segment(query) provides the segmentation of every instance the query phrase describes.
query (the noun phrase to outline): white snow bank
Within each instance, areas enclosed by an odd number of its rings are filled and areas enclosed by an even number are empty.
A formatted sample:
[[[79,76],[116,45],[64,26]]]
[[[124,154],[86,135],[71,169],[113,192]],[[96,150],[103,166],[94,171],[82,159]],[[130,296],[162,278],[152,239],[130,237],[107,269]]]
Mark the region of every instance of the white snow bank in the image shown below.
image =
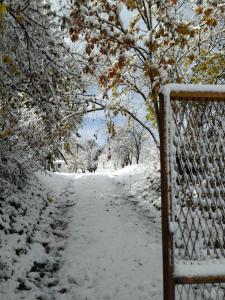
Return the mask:
[[[51,287],[55,286],[59,280],[55,271],[59,268],[61,263],[60,254],[64,247],[64,229],[66,225],[66,220],[62,219],[62,215],[71,205],[68,197],[70,196],[66,188],[70,182],[70,178],[66,175],[56,174],[49,175],[39,173],[35,175],[30,175],[30,178],[21,189],[8,181],[1,185],[3,179],[0,180],[0,228],[1,232],[0,243],[0,300],[34,299],[54,299],[51,294]]]
[[[113,172],[113,176],[129,176],[143,174],[141,173],[146,172],[146,169],[152,169],[153,167],[153,166],[149,164],[150,165],[140,164],[137,164],[133,165],[127,166],[121,169],[119,169]]]
[[[159,162],[155,161],[148,164],[141,164],[128,166],[122,169],[116,171],[108,175],[110,176],[118,178],[123,181],[127,188],[129,200],[133,202],[139,206],[146,211],[151,210],[153,205],[157,209],[161,208],[160,183],[160,177]]]
[[[210,276],[225,276],[225,261],[218,263],[217,261],[216,263],[210,262],[205,262],[203,266],[203,264],[195,263],[190,263],[186,264],[182,263],[175,264],[175,276],[178,277],[190,277],[199,276],[203,277]]]

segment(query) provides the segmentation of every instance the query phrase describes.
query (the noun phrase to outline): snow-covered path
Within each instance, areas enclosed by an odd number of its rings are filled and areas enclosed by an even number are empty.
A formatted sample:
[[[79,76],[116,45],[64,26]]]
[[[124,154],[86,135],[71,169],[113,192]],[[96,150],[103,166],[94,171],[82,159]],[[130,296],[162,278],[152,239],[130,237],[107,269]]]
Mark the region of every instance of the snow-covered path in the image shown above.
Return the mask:
[[[71,209],[70,213],[71,221],[68,228],[68,238],[63,256],[64,263],[60,273],[61,280],[60,285],[65,287],[65,293],[61,295],[60,299],[75,300],[136,300],[140,299],[145,300],[162,300],[161,249],[161,245],[159,228],[159,224],[154,222],[151,216],[142,215],[129,200],[127,193],[126,187],[120,180],[119,176],[115,177],[108,174],[99,173],[94,175],[84,175],[77,178],[70,185],[68,192],[73,194],[75,204]]]

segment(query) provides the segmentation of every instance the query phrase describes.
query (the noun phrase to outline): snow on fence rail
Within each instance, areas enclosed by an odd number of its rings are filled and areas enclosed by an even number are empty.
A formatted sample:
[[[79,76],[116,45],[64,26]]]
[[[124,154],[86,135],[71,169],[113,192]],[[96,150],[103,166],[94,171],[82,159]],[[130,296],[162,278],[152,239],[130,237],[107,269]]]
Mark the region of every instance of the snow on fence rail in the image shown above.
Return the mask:
[[[160,98],[160,129],[161,151],[162,195],[162,217],[164,272],[164,299],[168,300],[181,299],[219,299],[225,299],[225,86],[201,85],[175,85],[166,85],[161,91]]]

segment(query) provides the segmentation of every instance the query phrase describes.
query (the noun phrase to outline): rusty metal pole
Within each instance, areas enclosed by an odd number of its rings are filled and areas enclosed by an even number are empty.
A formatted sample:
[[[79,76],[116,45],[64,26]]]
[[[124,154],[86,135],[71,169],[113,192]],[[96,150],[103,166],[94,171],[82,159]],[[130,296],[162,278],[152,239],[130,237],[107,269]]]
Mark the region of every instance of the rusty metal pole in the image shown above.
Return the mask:
[[[163,265],[163,290],[164,300],[175,300],[175,284],[173,278],[173,267],[171,254],[172,246],[172,242],[169,230],[169,207],[170,203],[169,171],[168,163],[167,142],[167,136],[165,120],[165,114],[167,113],[165,107],[165,103],[162,95],[160,94],[159,98],[160,100],[160,150],[161,172],[161,186],[162,224],[162,243]]]

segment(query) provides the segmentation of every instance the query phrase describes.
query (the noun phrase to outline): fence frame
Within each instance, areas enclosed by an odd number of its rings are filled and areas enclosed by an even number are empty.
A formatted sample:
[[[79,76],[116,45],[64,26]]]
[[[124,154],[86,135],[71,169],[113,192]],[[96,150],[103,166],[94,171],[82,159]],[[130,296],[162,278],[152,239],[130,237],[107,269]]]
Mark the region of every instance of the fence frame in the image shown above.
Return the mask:
[[[187,88],[178,84],[176,85],[168,85],[169,89],[169,94],[165,95],[162,91],[159,96],[160,112],[160,124],[159,128],[160,134],[160,150],[161,172],[161,183],[162,223],[162,244],[163,266],[163,290],[164,300],[175,300],[175,285],[196,284],[221,283],[225,283],[225,276],[218,275],[212,276],[204,276],[182,277],[175,277],[174,272],[173,240],[173,237],[169,229],[169,217],[171,209],[170,207],[171,201],[171,184],[170,167],[169,163],[170,155],[168,148],[168,143],[167,121],[166,117],[168,113],[167,108],[167,101],[181,100],[202,101],[200,100],[223,101],[225,106],[225,87],[217,90],[216,86],[211,86],[212,90],[209,88],[205,90],[203,85],[203,91],[194,88],[191,92],[190,86],[194,87],[194,85],[187,85]]]

